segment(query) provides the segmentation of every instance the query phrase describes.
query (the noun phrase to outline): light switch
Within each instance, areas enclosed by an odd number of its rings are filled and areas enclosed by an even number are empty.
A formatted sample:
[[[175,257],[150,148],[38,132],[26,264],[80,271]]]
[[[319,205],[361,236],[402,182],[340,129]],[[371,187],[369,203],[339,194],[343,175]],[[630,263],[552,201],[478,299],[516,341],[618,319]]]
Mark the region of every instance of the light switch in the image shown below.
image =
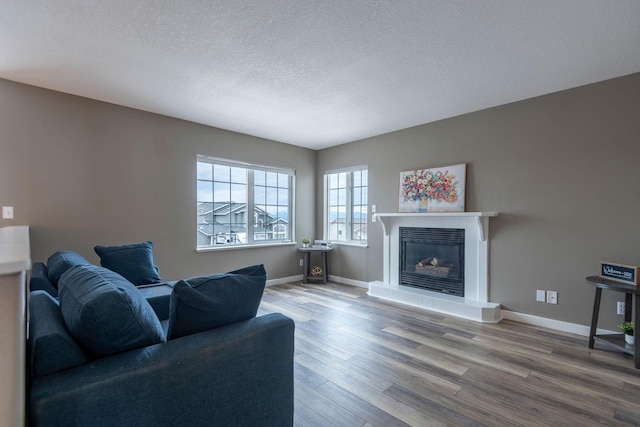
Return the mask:
[[[2,218],[5,219],[13,219],[14,217],[14,207],[12,206],[3,206],[2,209]]]

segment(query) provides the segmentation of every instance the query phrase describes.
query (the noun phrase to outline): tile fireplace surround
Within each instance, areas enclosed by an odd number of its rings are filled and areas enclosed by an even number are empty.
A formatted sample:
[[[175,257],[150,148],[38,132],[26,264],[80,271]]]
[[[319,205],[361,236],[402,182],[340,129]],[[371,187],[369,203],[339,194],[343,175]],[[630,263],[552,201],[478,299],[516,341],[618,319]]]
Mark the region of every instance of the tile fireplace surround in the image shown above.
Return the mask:
[[[500,304],[488,302],[488,270],[489,254],[488,250],[489,228],[489,218],[498,216],[497,212],[458,212],[454,213],[374,213],[374,219],[380,222],[383,229],[383,281],[369,282],[369,295],[481,322],[497,322],[501,321]],[[465,229],[465,297],[458,297],[411,287],[399,285],[399,227],[450,228]]]

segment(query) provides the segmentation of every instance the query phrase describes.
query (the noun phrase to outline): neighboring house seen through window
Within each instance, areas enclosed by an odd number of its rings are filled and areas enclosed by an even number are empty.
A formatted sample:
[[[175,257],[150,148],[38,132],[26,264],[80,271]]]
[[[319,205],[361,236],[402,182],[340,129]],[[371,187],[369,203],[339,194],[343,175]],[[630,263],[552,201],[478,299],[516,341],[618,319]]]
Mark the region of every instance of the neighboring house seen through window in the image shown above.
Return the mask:
[[[294,172],[289,170],[247,164],[202,156],[198,156],[197,163],[197,247],[202,248],[236,245],[244,245],[290,241],[291,237],[292,211],[292,195]]]
[[[368,204],[368,170],[365,165],[352,168],[325,172],[325,198],[326,202],[325,217],[325,239],[336,242],[344,242],[363,243],[367,242]]]

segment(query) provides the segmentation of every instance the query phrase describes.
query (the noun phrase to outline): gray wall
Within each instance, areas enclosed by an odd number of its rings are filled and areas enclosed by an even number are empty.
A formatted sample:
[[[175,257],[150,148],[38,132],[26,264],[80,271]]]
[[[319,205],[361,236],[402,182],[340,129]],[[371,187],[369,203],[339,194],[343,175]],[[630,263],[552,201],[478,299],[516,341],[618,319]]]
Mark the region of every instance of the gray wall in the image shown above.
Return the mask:
[[[584,280],[585,276],[597,274],[600,259],[640,266],[640,188],[638,184],[640,155],[640,73],[629,76],[493,108],[320,151],[318,157],[316,204],[321,205],[321,177],[324,170],[358,164],[369,164],[369,204],[376,204],[379,212],[398,212],[398,173],[409,169],[467,163],[466,211],[497,211],[501,216],[490,219],[490,299],[508,310],[585,325],[589,324],[594,291]],[[332,274],[364,282],[382,279],[382,232],[379,224],[370,224],[369,248],[339,247],[332,257]],[[623,295],[614,294],[603,297],[601,321],[603,326],[612,328],[623,319],[616,314],[615,300],[624,300]],[[558,305],[535,302],[536,289],[558,290]],[[316,234],[321,233],[322,224],[316,223]]]
[[[93,245],[154,240],[156,260],[165,279],[217,272],[257,262],[266,264],[270,279],[300,274],[295,246],[195,253],[195,157],[197,153],[297,169],[297,236],[321,237],[322,199],[322,171],[357,164],[369,164],[370,204],[377,204],[379,212],[397,212],[399,171],[467,162],[467,211],[500,211],[500,217],[491,219],[490,299],[510,310],[585,325],[589,322],[594,290],[585,283],[584,276],[596,274],[599,260],[640,265],[640,196],[637,182],[640,145],[640,73],[616,79],[498,107],[315,152],[310,150],[242,135],[153,114],[0,80],[0,204],[15,206],[16,220],[0,220],[0,226],[26,224],[31,226],[33,261],[45,260],[51,252],[63,248],[76,250],[96,262]],[[362,282],[382,279],[382,234],[380,225],[371,223],[368,248],[339,246],[331,255],[331,274]],[[604,294],[602,326],[612,328],[622,319],[615,314],[615,302],[623,297]],[[558,306],[535,302],[535,289],[558,290]]]
[[[309,235],[313,231],[315,209],[313,195],[316,151],[310,150],[230,132],[175,119],[3,80],[0,80],[0,204],[15,206],[15,220],[0,220],[0,225],[31,225],[32,260],[45,261],[52,252],[61,249],[76,250],[95,263],[99,262],[93,250],[94,246],[150,240],[154,242],[155,260],[164,279],[169,280],[228,270],[254,263],[264,263],[270,279],[301,274],[295,246],[244,249],[196,253],[195,168],[197,153],[261,164],[295,169],[297,176],[297,213],[296,236]]]

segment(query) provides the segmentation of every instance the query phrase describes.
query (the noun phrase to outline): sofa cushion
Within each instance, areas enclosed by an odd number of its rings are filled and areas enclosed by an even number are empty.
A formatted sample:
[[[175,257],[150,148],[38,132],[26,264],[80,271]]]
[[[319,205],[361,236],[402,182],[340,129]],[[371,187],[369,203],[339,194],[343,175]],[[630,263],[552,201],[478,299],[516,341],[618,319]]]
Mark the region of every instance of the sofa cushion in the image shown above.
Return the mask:
[[[57,299],[58,293],[57,287],[54,286],[48,276],[48,270],[45,264],[41,262],[34,262],[31,268],[31,272],[29,282],[29,291],[43,290],[47,291],[50,295]]]
[[[153,243],[149,241],[145,242],[113,246],[95,246],[94,250],[98,254],[102,266],[118,273],[135,285],[142,285],[163,282],[158,273],[158,268],[154,265],[153,254]]]
[[[65,272],[70,268],[76,265],[90,265],[90,262],[76,252],[64,250],[66,251],[58,251],[54,253],[48,258],[47,263],[48,278],[55,288],[56,286],[57,288],[60,277]]]
[[[59,283],[59,296],[62,315],[71,335],[87,350],[93,355],[100,356],[121,352],[166,341],[161,324],[150,305],[134,285],[118,274],[105,268],[90,265],[73,267],[63,274]]]
[[[171,294],[167,339],[172,339],[237,322],[255,317],[262,297],[266,282],[266,273],[263,265],[256,265],[227,273],[193,278],[177,282]]]
[[[90,361],[89,357],[70,335],[63,319],[58,301],[47,292],[43,290],[36,290],[30,294],[29,302],[30,316],[29,329],[30,327],[29,338],[30,372],[32,377],[36,378],[84,364]]]

